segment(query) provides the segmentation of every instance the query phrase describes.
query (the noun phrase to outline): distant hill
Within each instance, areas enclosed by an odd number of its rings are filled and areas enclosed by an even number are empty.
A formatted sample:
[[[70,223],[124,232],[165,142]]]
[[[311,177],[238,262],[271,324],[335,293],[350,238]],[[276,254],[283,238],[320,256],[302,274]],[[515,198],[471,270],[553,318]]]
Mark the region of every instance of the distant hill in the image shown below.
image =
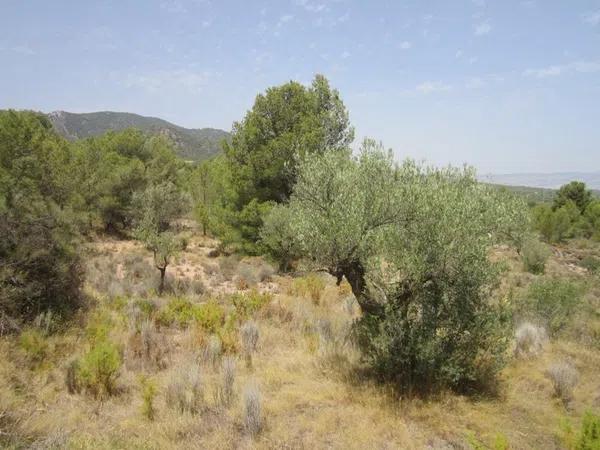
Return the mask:
[[[211,128],[193,129],[184,128],[158,118],[148,117],[130,113],[108,111],[88,113],[71,113],[63,111],[55,111],[47,115],[57,132],[69,140],[81,139],[99,135],[111,130],[118,131],[128,128],[135,128],[146,132],[164,135],[168,136],[176,145],[178,155],[184,159],[197,161],[206,159],[221,151],[221,141],[230,137],[229,133],[225,131]]]
[[[556,189],[563,185],[575,180],[585,182],[589,189],[600,190],[600,172],[566,172],[562,173],[549,173],[545,174],[541,173],[502,174],[494,174],[484,175],[479,178],[483,181],[495,184],[514,186],[522,186],[535,188]]]

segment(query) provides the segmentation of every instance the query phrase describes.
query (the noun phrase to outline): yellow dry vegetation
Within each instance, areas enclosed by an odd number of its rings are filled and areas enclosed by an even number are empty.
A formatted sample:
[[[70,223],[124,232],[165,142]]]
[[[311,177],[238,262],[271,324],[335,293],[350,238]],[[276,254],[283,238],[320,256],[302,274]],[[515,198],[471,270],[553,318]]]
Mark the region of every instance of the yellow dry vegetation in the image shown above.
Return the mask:
[[[233,448],[284,449],[418,449],[473,448],[498,448],[497,442],[508,442],[511,449],[540,449],[563,448],[562,432],[565,419],[576,425],[586,410],[600,410],[600,347],[580,343],[571,334],[550,342],[539,356],[520,359],[512,358],[502,373],[499,391],[495,396],[471,397],[445,392],[431,398],[399,398],[391,389],[361,375],[358,352],[342,338],[358,311],[348,305],[349,287],[337,287],[332,279],[322,278],[299,282],[289,277],[275,276],[256,284],[256,292],[271,292],[272,301],[253,314],[261,334],[251,368],[245,366],[243,356],[231,352],[235,346],[216,346],[214,337],[194,326],[159,326],[146,332],[161,334],[161,340],[147,340],[167,346],[164,368],[128,363],[127,344],[136,325],[132,318],[132,299],[106,295],[92,279],[86,289],[96,299],[93,308],[103,312],[109,330],[105,338],[118,345],[125,360],[118,375],[117,394],[97,400],[83,392],[69,393],[64,383],[68,363],[82,354],[90,341],[90,310],[66,330],[45,336],[45,364],[33,364],[15,336],[0,337],[0,447],[13,448],[132,449]],[[218,277],[218,260],[207,256],[213,242],[194,237],[173,267],[173,273],[200,277],[226,313],[227,335],[235,340],[242,320],[228,301],[228,294],[235,291],[232,282]],[[202,406],[197,414],[182,413],[168,406],[164,394],[182,368],[197,364],[201,377]],[[568,407],[554,397],[552,385],[545,372],[554,361],[569,361],[577,370],[580,378]],[[493,257],[506,261],[509,269],[499,290],[516,298],[535,277],[523,272],[516,255],[503,248],[495,249]],[[115,277],[125,283],[129,279],[126,257],[141,250],[133,243],[103,242],[90,253],[90,267],[94,268],[94,259],[111,257],[122,266]],[[256,384],[260,390],[262,430],[253,437],[244,428],[243,391],[248,384]],[[586,301],[599,304],[597,279],[573,269],[563,256],[554,254],[548,265],[552,274],[582,280],[591,284]],[[221,404],[217,393],[222,381],[221,364],[226,355],[236,360],[233,401],[228,405]],[[153,420],[143,413],[144,384],[139,382],[141,374],[156,387]],[[170,300],[156,298],[151,291],[142,295],[151,305],[142,307],[149,322]],[[202,303],[206,296],[192,294],[189,301]],[[245,272],[264,263],[253,260],[246,265]],[[575,320],[600,321],[600,308],[597,316]],[[307,295],[297,295],[300,287]]]

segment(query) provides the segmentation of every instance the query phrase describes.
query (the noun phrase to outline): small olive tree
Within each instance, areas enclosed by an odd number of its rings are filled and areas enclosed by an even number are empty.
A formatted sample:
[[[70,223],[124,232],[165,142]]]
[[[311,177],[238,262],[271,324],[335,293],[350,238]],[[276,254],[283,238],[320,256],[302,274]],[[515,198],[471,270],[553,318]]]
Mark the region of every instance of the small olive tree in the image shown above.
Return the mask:
[[[509,194],[479,183],[471,169],[433,169],[409,161],[396,165],[391,154],[373,141],[367,140],[356,158],[338,151],[319,156],[308,156],[301,166],[293,194],[285,213],[287,227],[265,227],[263,241],[277,255],[281,250],[277,233],[282,230],[306,260],[335,276],[340,283],[346,277],[364,314],[354,327],[365,359],[382,378],[396,382],[402,388],[430,389],[443,386],[467,388],[492,379],[502,365],[509,336],[508,317],[502,302],[492,301],[491,292],[497,281],[499,267],[488,260],[488,249],[493,243],[510,235],[521,235],[518,224],[525,224],[526,207]],[[266,223],[282,221],[268,217]],[[271,214],[284,215],[278,208]]]
[[[180,240],[169,230],[170,222],[184,211],[188,201],[172,183],[164,183],[149,187],[136,198],[139,219],[135,232],[136,237],[143,242],[147,249],[152,251],[155,266],[160,272],[159,294],[164,293],[166,270],[172,259],[182,246]]]

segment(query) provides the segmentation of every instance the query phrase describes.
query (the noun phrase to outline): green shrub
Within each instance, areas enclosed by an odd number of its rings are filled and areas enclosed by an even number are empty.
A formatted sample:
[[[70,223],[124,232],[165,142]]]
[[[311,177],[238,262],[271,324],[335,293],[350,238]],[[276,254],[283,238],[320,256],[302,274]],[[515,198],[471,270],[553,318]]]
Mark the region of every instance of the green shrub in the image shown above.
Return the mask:
[[[587,256],[582,259],[580,265],[585,268],[592,274],[600,273],[600,258],[592,256]]]
[[[571,421],[567,418],[563,419],[561,423],[561,436],[565,447],[570,450],[600,450],[600,417],[591,411],[586,411],[583,416],[580,430],[575,430]]]
[[[144,319],[149,319],[154,312],[156,311],[157,307],[156,303],[154,301],[147,299],[136,299],[134,302],[134,306],[137,306],[140,310],[142,314]]]
[[[104,341],[108,338],[110,331],[114,327],[114,322],[109,311],[102,309],[96,309],[89,317],[85,331],[87,339],[91,344]]]
[[[45,337],[38,329],[28,329],[30,330],[23,331],[19,339],[19,346],[25,353],[30,361],[34,364],[41,364],[48,354],[49,346]]]
[[[167,306],[160,311],[157,318],[158,322],[163,325],[176,325],[182,327],[187,327],[190,323],[195,322],[207,331],[214,332],[218,331],[225,319],[225,313],[222,307],[214,300],[201,304],[195,304],[186,299],[176,298],[169,302]]]
[[[521,253],[525,270],[534,274],[540,274],[544,273],[546,261],[550,255],[550,251],[546,245],[536,240],[531,239],[525,241]]]
[[[535,282],[531,284],[525,296],[524,302],[521,306],[522,312],[526,315],[532,315],[544,321],[550,334],[555,334],[565,328],[582,300],[583,292],[582,286],[568,280],[552,279],[543,279]]]
[[[189,300],[181,298],[173,298],[168,303],[168,304],[159,311],[157,318],[158,323],[168,326],[171,325],[176,325],[182,327],[186,327],[194,319],[194,305]]]
[[[596,415],[589,411],[587,411],[584,415],[580,432],[575,445],[575,450],[600,450],[600,416]]]
[[[155,417],[156,411],[154,404],[156,393],[156,386],[153,380],[147,378],[143,376],[140,378],[140,382],[142,390],[142,412],[143,416],[152,421]]]
[[[118,347],[109,341],[100,341],[95,343],[92,347],[82,358],[79,364],[77,375],[81,385],[83,387],[97,398],[102,398],[115,393],[115,384],[121,365],[121,356]]]
[[[210,332],[213,333],[217,332],[223,324],[225,319],[225,313],[222,307],[216,301],[212,300],[208,302],[194,307],[194,319],[201,327]]]
[[[252,291],[244,293],[236,293],[231,296],[231,300],[240,319],[246,319],[258,311],[272,301],[272,294],[268,293],[261,293],[253,289]]]

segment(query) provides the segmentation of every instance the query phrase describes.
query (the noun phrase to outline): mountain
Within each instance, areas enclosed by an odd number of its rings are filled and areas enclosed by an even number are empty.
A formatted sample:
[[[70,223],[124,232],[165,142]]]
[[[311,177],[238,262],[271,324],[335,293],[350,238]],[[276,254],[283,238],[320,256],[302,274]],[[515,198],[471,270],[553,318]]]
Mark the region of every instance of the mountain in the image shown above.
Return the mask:
[[[158,118],[148,117],[130,113],[108,111],[88,113],[73,113],[62,111],[56,111],[48,114],[49,119],[58,133],[70,140],[81,139],[102,134],[108,131],[118,131],[128,128],[134,128],[154,134],[166,135],[175,143],[178,155],[184,159],[197,161],[209,158],[221,150],[221,141],[230,137],[229,133],[225,131],[211,128],[193,129],[184,128]]]
[[[514,186],[520,186],[551,189],[557,189],[561,186],[575,180],[585,182],[589,189],[600,190],[600,172],[564,172],[562,173],[526,173],[504,174],[494,174],[484,175],[479,178],[483,181],[495,184]]]

